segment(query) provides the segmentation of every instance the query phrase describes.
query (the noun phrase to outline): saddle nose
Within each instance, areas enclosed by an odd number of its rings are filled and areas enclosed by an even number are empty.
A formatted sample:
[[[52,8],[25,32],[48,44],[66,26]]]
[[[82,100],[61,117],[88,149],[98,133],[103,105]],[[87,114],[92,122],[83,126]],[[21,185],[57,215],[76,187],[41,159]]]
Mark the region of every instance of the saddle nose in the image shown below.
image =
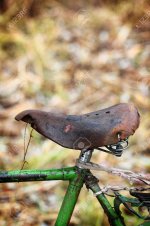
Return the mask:
[[[15,119],[18,121],[20,121],[20,120],[30,124],[34,122],[34,117],[32,117],[33,113],[35,115],[36,110],[26,110],[22,112],[17,115],[16,115]]]

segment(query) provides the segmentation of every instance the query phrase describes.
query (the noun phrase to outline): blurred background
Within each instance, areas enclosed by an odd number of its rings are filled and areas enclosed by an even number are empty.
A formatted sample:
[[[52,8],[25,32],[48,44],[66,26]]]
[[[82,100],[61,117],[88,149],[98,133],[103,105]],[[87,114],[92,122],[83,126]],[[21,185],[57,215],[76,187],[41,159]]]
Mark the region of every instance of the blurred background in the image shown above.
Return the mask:
[[[0,7],[0,170],[11,170],[20,169],[23,160],[24,146],[24,132],[25,124],[14,120],[16,114],[26,109],[41,109],[47,111],[62,112],[68,114],[80,114],[102,109],[121,102],[133,102],[139,110],[141,117],[141,124],[134,136],[129,139],[130,147],[126,150],[121,158],[114,157],[96,150],[91,161],[106,164],[110,167],[117,167],[150,174],[150,75],[149,44],[150,8],[147,0],[132,1],[110,0],[69,1],[31,0],[0,0]],[[56,217],[68,184],[67,182],[52,181],[52,182],[11,183],[0,185],[0,226],[39,226],[54,225]],[[71,166],[75,164],[80,152],[63,148],[40,135],[34,131],[26,159],[25,169],[44,169]],[[93,194],[84,187],[79,197],[79,201],[72,217],[70,225],[75,226],[107,226],[108,222],[102,209],[94,198]],[[99,178],[101,187],[108,185],[117,185],[134,186],[120,177],[102,173],[93,172]],[[134,217],[127,211],[123,209],[127,226],[140,224],[142,221]],[[28,127],[25,139],[27,144],[31,128]],[[127,195],[127,191],[121,193]],[[112,202],[113,198],[108,198]]]

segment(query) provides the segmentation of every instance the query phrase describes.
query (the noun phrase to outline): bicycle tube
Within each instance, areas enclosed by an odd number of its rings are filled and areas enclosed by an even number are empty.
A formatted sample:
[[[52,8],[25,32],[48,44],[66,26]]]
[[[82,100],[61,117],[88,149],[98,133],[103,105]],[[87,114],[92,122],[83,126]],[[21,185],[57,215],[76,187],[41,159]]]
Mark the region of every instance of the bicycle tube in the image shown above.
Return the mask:
[[[59,180],[68,180],[73,179],[76,175],[76,167],[65,167],[67,168],[57,169],[39,170],[20,170],[4,171],[0,171],[0,183],[17,182],[21,182],[36,181],[40,181]]]
[[[77,174],[75,178],[71,180],[70,179],[69,185],[60,209],[55,225],[56,226],[67,226],[69,223],[74,209],[79,195],[82,187],[84,183],[84,178],[82,174],[81,172],[81,174]],[[82,172],[85,171],[84,169]]]
[[[123,218],[117,214],[113,207],[111,205],[106,197],[103,193],[98,194],[98,192],[101,192],[101,190],[98,184],[99,183],[95,183],[88,187],[93,191],[94,195],[95,194],[97,193],[96,197],[99,202],[104,210],[104,211],[108,218],[109,222],[111,226],[125,226],[125,224]]]

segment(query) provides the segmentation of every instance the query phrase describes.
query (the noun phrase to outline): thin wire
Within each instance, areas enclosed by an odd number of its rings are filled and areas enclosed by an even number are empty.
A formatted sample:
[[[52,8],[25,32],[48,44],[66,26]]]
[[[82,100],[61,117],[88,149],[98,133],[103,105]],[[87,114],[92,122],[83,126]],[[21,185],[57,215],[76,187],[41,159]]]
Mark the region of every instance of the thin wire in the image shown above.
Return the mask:
[[[24,167],[25,163],[27,163],[27,161],[25,159],[27,154],[28,148],[32,137],[33,127],[30,133],[30,135],[26,148],[25,147],[25,139],[26,131],[28,123],[27,123],[25,128],[24,139],[24,155],[23,162],[22,166],[20,170],[22,170]]]
[[[25,143],[26,139],[25,141],[26,135],[26,133],[28,124],[27,122],[25,127],[24,134],[24,156],[25,154],[25,147],[26,147]]]

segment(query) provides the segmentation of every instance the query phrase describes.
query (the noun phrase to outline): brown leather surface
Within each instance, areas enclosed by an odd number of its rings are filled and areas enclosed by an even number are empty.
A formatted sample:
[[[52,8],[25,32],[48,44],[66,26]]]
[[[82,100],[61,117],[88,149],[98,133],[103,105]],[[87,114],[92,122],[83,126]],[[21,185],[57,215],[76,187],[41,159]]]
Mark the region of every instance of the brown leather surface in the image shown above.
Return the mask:
[[[20,113],[14,118],[19,121],[20,120],[31,124],[31,127],[41,134],[64,147],[81,150],[84,149],[91,149],[99,147],[106,145],[113,144],[118,142],[118,132],[122,140],[134,134],[135,130],[138,128],[140,120],[140,116],[137,110],[133,104],[129,104],[123,103],[105,109],[90,113],[81,115],[69,115],[46,112],[39,110],[27,110]]]

